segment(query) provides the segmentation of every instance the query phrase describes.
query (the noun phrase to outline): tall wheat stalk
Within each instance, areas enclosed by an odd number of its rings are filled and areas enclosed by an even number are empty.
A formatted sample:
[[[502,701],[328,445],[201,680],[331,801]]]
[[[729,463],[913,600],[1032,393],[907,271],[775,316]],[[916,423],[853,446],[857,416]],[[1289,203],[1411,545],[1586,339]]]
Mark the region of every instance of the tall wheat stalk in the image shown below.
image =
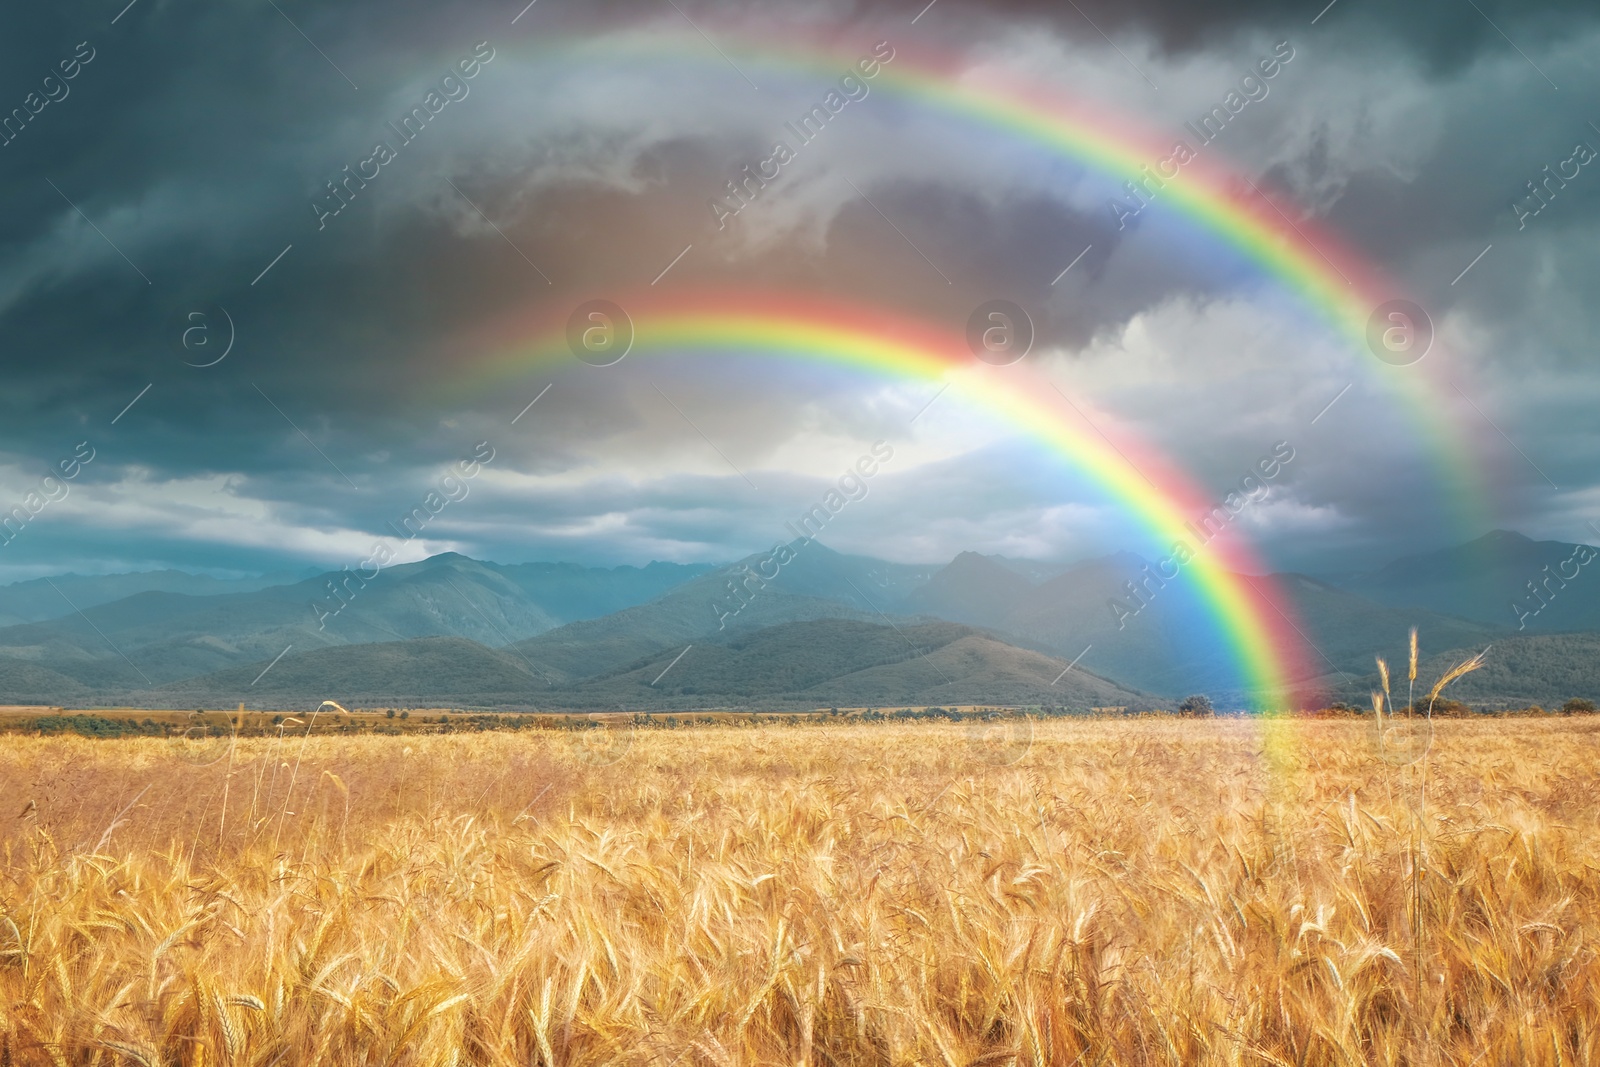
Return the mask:
[[[273,852],[277,851],[279,841],[281,837],[284,822],[288,815],[293,814],[289,809],[295,784],[303,758],[318,716],[321,712],[323,706],[319,706],[311,715],[289,779],[283,806],[280,811],[278,823],[273,842]]]
[[[225,831],[232,777],[234,772],[234,764],[238,734],[238,725],[244,718],[244,704],[240,702],[238,712],[238,717],[230,723],[230,739],[228,751],[228,765],[220,808],[218,844],[219,848],[225,838]]]
[[[1425,714],[1427,740],[1419,756],[1408,765],[1408,773],[1415,776],[1416,800],[1408,849],[1408,908],[1413,946],[1413,1001],[1416,1013],[1414,1025],[1423,1026],[1421,1015],[1424,962],[1423,956],[1425,920],[1424,875],[1428,862],[1426,813],[1428,773],[1433,739],[1432,713],[1437,700],[1447,686],[1465,675],[1482,668],[1489,649],[1483,651],[1445,671],[1428,692]],[[1407,680],[1408,684],[1407,719],[1415,719],[1415,686],[1419,670],[1419,644],[1417,627],[1409,631]],[[1389,664],[1379,656],[1377,662],[1382,690],[1381,696],[1375,693],[1373,700],[1382,745],[1382,705],[1388,704],[1393,719]]]

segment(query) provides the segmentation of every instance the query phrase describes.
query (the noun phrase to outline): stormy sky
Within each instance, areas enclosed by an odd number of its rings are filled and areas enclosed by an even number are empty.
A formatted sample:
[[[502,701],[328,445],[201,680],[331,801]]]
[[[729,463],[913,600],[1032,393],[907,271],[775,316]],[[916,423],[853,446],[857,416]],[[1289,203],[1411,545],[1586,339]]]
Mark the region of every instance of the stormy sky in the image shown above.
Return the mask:
[[[1202,495],[1219,499],[1279,441],[1297,457],[1241,524],[1272,568],[1346,572],[1504,527],[1560,540],[1600,540],[1600,323],[1600,9],[1591,3],[1512,0],[979,3],[577,2],[496,3],[116,0],[39,6],[11,14],[0,42],[0,196],[0,511],[23,508],[0,551],[0,579],[169,567],[229,574],[354,564],[442,484],[452,498],[402,558],[452,550],[499,561],[725,561],[769,546],[879,439],[895,454],[824,538],[833,548],[910,562],[944,562],[962,549],[1057,561],[1153,547],[1121,503],[996,415],[932,384],[689,352],[595,367],[567,358],[490,374],[485,342],[518,321],[561,320],[584,301],[756,289],[871,307],[960,333],[974,308],[999,297],[1026,307],[1039,330],[1030,369],[1183,469]],[[885,44],[898,62],[937,65],[950,86],[1000,77],[1110,125],[1175,140],[1271,55],[1294,55],[1209,146],[1205,160],[1266,191],[1289,226],[1334,235],[1425,308],[1437,331],[1434,410],[1472,446],[1444,464],[1417,413],[1382,386],[1392,368],[1330,326],[1299,293],[1160,197],[1125,229],[1109,205],[1123,178],[953,109],[870,85],[805,146],[785,126],[822,101],[854,63]],[[731,220],[708,203],[782,139],[798,151]],[[1465,518],[1440,473],[1455,462],[1483,486],[1478,516]],[[483,441],[495,457],[470,479],[443,482]],[[429,122],[408,141],[400,121],[421,106]]]

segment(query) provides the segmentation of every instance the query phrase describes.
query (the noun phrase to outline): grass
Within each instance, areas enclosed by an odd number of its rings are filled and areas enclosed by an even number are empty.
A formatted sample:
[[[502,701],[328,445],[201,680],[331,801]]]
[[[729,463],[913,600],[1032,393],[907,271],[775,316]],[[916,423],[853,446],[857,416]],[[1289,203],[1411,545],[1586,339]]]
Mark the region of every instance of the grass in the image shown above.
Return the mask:
[[[1581,719],[1439,720],[1428,757],[1427,816],[1362,721],[1053,721],[1034,724],[1031,739],[961,724],[810,725],[616,733],[611,747],[565,732],[247,738],[202,766],[180,740],[7,736],[0,762],[0,1063],[200,1065],[731,1064],[1582,1064],[1600,1061],[1600,830],[1595,809],[1600,721]]]

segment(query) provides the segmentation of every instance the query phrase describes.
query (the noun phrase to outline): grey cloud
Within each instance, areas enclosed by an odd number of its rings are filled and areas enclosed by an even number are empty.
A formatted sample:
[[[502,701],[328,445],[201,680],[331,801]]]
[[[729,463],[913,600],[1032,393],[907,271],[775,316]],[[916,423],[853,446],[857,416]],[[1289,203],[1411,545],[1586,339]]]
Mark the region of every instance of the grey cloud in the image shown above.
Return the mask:
[[[1125,232],[1114,227],[1104,186],[998,160],[972,137],[868,101],[730,234],[716,233],[704,203],[815,90],[802,79],[738,97],[719,58],[640,95],[621,77],[560,78],[518,43],[564,32],[606,32],[680,17],[621,4],[535,8],[513,34],[508,13],[415,3],[284,9],[361,88],[358,93],[268,4],[221,11],[143,0],[112,28],[106,11],[76,4],[28,13],[0,45],[6,99],[19,103],[49,65],[89,38],[97,57],[0,157],[0,188],[13,208],[0,222],[0,446],[31,462],[89,436],[106,456],[86,485],[147,469],[155,479],[228,474],[286,523],[371,532],[465,444],[494,438],[510,469],[549,475],[649,452],[716,462],[677,414],[652,408],[645,375],[564,379],[560,400],[508,432],[529,377],[458,392],[475,328],[518,312],[641,288],[690,241],[696,245],[664,285],[788,287],[885,305],[958,328],[978,301],[1001,295],[1029,306],[1068,380],[1126,332],[1187,303],[1199,309],[1194,336],[1166,339],[1201,371],[1165,381],[1109,376],[1092,387],[1210,481],[1221,482],[1263,435],[1291,436],[1297,407],[1339,389],[1335,364],[1286,358],[1278,373],[1241,386],[1232,376],[1249,331],[1220,329],[1237,301],[1276,305],[1256,271],[1221,257],[1159,208]],[[848,28],[850,36],[916,35],[987,62],[1032,35],[1023,58],[1168,129],[1276,34],[1304,43],[1303,59],[1216,149],[1380,260],[1464,341],[1485,410],[1563,489],[1553,492],[1512,451],[1490,475],[1507,487],[1508,523],[1563,534],[1590,504],[1597,443],[1592,436],[1595,218],[1600,172],[1586,170],[1519,233],[1509,200],[1585,133],[1595,76],[1582,54],[1599,36],[1591,4],[1479,4],[1564,90],[1558,94],[1468,5],[1340,2],[1311,28],[1318,5],[1079,2],[1079,8],[1149,67],[1165,93],[1127,98],[1122,61],[1070,6],[942,0],[912,29],[904,4],[812,5],[783,17]],[[1439,534],[1405,502],[1428,496],[1430,476],[1384,408],[1351,405],[1323,423],[1286,496],[1326,523],[1266,537],[1284,560],[1426,545]],[[518,515],[577,525],[592,515],[626,514],[629,524],[594,553],[628,554],[678,544],[693,557],[764,533],[772,509],[738,500],[743,482],[725,474],[502,499],[485,490],[444,528],[494,554],[561,538],[517,540]],[[777,371],[765,387],[663,368],[658,379],[741,465],[758,470],[788,442],[842,427],[866,435],[877,417],[835,384]],[[503,55],[412,149],[321,232],[308,203],[449,60],[488,37]],[[971,538],[993,545],[1004,522],[950,519],[951,510],[1005,516],[1014,526],[1047,523],[1048,489],[985,494],[980,456],[872,521],[886,553]],[[152,529],[135,549],[88,528],[51,539],[60,553],[278,566],[283,558],[259,547],[207,547]],[[171,347],[176,316],[209,304],[225,304],[239,324],[237,353],[207,372],[184,367]],[[682,5],[708,32],[771,12],[751,5]],[[268,393],[361,489],[355,492],[254,389]],[[137,265],[137,272],[48,183],[52,181]],[[1491,241],[1495,247],[1458,286],[1449,281]],[[257,286],[249,283],[289,243],[295,247]],[[110,420],[148,384],[153,388],[114,428]],[[1088,245],[1094,248],[1058,286],[1054,276]],[[444,180],[449,177],[495,222],[490,226]]]

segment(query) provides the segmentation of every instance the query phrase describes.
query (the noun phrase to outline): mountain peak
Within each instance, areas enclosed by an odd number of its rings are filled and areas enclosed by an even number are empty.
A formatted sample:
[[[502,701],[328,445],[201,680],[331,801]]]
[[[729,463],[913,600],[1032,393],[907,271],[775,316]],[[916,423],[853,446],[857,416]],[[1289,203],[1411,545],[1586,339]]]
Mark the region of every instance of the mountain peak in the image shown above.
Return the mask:
[[[1006,570],[1004,566],[996,557],[985,555],[970,550],[959,553],[945,569],[949,570],[955,568],[987,570],[991,569]]]
[[[1016,604],[1032,592],[1034,586],[1026,578],[1010,570],[992,558],[970,551],[959,554],[906,599],[906,605],[913,610],[928,612],[961,622],[990,625],[1006,617]]]

